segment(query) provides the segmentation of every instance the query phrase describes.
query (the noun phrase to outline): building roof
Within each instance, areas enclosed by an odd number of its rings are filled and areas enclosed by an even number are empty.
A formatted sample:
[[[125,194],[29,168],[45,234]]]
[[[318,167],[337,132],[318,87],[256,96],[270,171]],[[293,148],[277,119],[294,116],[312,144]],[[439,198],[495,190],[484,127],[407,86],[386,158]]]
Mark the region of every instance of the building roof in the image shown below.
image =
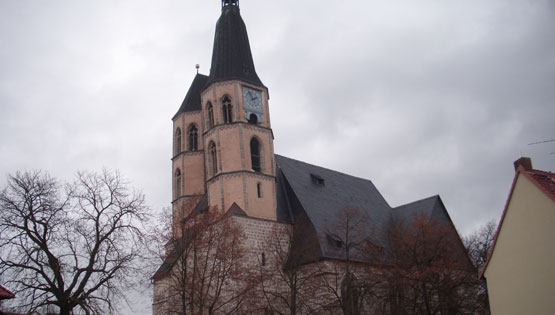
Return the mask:
[[[262,87],[264,87],[256,72],[251,51],[246,27],[240,13],[239,5],[226,5],[222,7],[222,12],[216,26],[211,67],[209,77],[206,86],[216,82],[231,80],[240,80]]]
[[[394,208],[391,208],[371,181],[281,156],[276,154],[277,181],[278,218],[291,218],[291,223],[302,225],[301,232],[307,236],[298,238],[319,248],[313,248],[311,257],[305,257],[307,261],[326,258],[335,259],[341,259],[345,251],[333,244],[333,231],[342,210],[348,207],[357,208],[360,213],[368,218],[369,227],[367,233],[375,245],[385,248],[389,246],[387,234],[390,220],[399,219],[406,223],[412,222],[415,214],[425,213],[432,219],[446,224],[452,229],[463,249],[461,241],[441,199],[437,195]],[[310,247],[305,244],[302,248]]]
[[[295,206],[292,212],[294,217],[299,217],[300,212],[304,212],[305,218],[309,220],[309,226],[313,227],[319,241],[318,246],[323,258],[341,258],[342,250],[327,241],[334,228],[339,212],[348,207],[358,208],[360,212],[366,215],[374,226],[378,228],[385,225],[390,218],[391,208],[370,180],[363,179],[281,156],[275,154],[276,162],[289,187],[288,194],[289,199],[295,200]],[[374,231],[367,232],[383,233],[383,231]],[[385,239],[380,236],[380,240]]]
[[[7,289],[0,285],[0,300],[9,299],[11,299],[15,297],[15,295]]]
[[[525,174],[529,178],[549,197],[555,201],[555,173],[548,172],[536,170],[531,171],[526,171]]]
[[[172,269],[175,264],[176,263],[186,247],[189,241],[186,236],[175,241],[174,245],[169,254],[165,258],[162,264],[154,274],[151,279],[158,280],[167,276],[170,275]]]
[[[174,241],[173,247],[165,258],[162,264],[154,274],[151,279],[158,280],[165,277],[169,275],[173,267],[180,257],[183,252],[189,244],[190,240],[190,235],[186,234],[181,238]],[[208,208],[207,196],[205,195],[199,199],[197,204],[191,213],[188,217],[190,217],[196,213],[205,212]],[[238,216],[245,217],[248,215],[234,202],[231,207],[226,211],[225,216]]]
[[[390,220],[397,219],[409,224],[416,214],[424,213],[433,220],[446,223],[453,230],[463,250],[464,247],[441,199],[437,195],[394,208],[389,205],[371,181],[275,154],[276,178],[277,221],[281,223],[289,223],[294,225],[294,232],[292,250],[299,252],[296,263],[308,263],[323,259],[343,259],[344,251],[333,243],[333,235],[335,226],[342,210],[348,208],[356,208],[361,214],[369,219],[368,235],[376,245],[385,248],[389,246],[387,234]],[[154,279],[167,275],[183,249],[182,244],[178,242],[174,249],[168,256],[153,278]],[[234,203],[226,213],[233,215],[246,216],[245,212]]]
[[[514,162],[515,170],[515,175],[500,221],[498,225],[488,257],[480,273],[480,278],[483,277],[493,253],[498,239],[499,234],[505,219],[506,215],[514,190],[517,180],[520,175],[524,176],[530,180],[533,184],[551,199],[555,202],[555,173],[533,169],[531,159],[526,157],[523,157]]]
[[[174,115],[173,120],[179,114],[183,112],[187,112],[201,110],[202,106],[201,105],[201,93],[205,86],[208,79],[208,77],[201,74],[197,74],[194,79],[180,107],[176,114]]]

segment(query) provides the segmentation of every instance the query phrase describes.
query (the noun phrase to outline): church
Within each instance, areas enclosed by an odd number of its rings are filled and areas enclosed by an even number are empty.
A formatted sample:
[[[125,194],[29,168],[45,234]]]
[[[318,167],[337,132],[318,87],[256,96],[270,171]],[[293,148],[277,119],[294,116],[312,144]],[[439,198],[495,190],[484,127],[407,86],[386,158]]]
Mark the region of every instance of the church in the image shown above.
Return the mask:
[[[304,264],[329,259],[342,259],[341,245],[329,231],[329,227],[339,211],[347,207],[355,208],[371,220],[377,232],[375,245],[380,248],[387,247],[387,226],[392,219],[409,221],[414,219],[414,214],[421,214],[443,223],[451,229],[461,247],[460,239],[440,197],[434,196],[396,207],[391,207],[370,180],[359,178],[276,154],[273,143],[274,137],[269,108],[269,91],[255,70],[246,27],[241,17],[238,0],[222,0],[222,10],[216,26],[210,71],[209,75],[197,74],[184,99],[173,118],[172,197],[173,235],[176,240],[183,236],[180,226],[191,210],[186,205],[194,204],[195,212],[214,207],[241,219],[252,229],[260,228],[263,234],[271,225],[302,226],[302,240],[305,244]],[[179,252],[168,256],[153,278],[155,288],[171,271]],[[256,255],[265,255],[264,245],[254,246],[249,249]],[[247,236],[260,235],[251,231],[245,231]],[[154,305],[158,303],[155,292]]]

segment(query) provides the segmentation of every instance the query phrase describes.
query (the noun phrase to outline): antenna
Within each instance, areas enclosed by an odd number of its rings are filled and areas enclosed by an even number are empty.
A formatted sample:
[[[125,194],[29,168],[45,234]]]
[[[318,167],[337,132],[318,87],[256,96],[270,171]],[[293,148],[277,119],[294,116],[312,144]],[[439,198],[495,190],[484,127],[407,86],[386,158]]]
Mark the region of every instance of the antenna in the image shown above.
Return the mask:
[[[546,143],[553,142],[555,142],[555,139],[551,139],[553,140],[548,140],[540,141],[527,144],[529,145],[534,145]]]
[[[529,143],[528,142],[529,147],[531,145],[535,145],[548,143],[555,142],[555,139],[550,139],[552,140],[546,140],[540,141]],[[548,154],[550,155],[555,155],[555,152],[551,152],[551,153]]]

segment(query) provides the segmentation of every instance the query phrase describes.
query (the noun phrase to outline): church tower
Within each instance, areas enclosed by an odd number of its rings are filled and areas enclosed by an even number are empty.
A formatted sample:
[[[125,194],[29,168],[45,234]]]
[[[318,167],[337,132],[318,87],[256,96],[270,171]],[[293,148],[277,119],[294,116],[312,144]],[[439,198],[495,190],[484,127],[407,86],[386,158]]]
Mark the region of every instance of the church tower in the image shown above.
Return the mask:
[[[209,76],[197,74],[180,108],[173,119],[174,126],[173,185],[173,208],[174,230],[191,208],[203,203],[209,207],[216,207],[224,212],[230,209],[234,204],[249,216],[266,219],[276,220],[276,186],[273,138],[269,114],[268,91],[256,73],[249,43],[246,27],[241,17],[238,0],[222,0],[222,11],[216,27],[211,67]]]

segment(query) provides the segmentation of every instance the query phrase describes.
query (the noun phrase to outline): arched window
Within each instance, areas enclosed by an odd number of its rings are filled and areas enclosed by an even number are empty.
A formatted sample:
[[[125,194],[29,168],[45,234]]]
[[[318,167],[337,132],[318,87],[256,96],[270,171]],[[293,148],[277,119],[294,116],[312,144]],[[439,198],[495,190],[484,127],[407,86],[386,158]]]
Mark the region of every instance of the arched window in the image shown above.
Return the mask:
[[[175,172],[175,194],[174,199],[176,199],[181,196],[182,190],[182,182],[181,173],[179,169],[178,168]]]
[[[233,122],[232,107],[231,101],[229,97],[225,95],[222,101],[222,108],[224,123],[231,123]]]
[[[259,142],[256,138],[252,138],[250,142],[251,158],[251,164],[252,168],[255,172],[259,172],[261,171],[261,167],[260,146]]]
[[[345,309],[347,314],[356,314],[360,313],[360,304],[361,294],[358,284],[357,286],[358,279],[351,273],[347,273],[344,278],[341,284],[341,299]]]
[[[175,154],[177,154],[181,152],[181,145],[182,139],[181,132],[180,128],[177,128],[175,132],[175,141],[174,146],[175,150]]]
[[[211,103],[208,103],[207,107],[208,123],[208,127],[211,128],[214,126],[214,115],[213,108]]]
[[[259,199],[263,197],[262,184],[263,183],[258,182],[257,185],[257,196]]]
[[[191,125],[188,131],[189,145],[189,151],[197,151],[198,149],[198,131],[195,125]]]
[[[211,172],[212,175],[216,175],[218,170],[217,159],[217,153],[216,146],[214,142],[210,142],[209,147],[209,157],[210,161],[209,161]]]
[[[250,124],[257,124],[258,122],[258,118],[256,114],[250,114],[248,122]]]

